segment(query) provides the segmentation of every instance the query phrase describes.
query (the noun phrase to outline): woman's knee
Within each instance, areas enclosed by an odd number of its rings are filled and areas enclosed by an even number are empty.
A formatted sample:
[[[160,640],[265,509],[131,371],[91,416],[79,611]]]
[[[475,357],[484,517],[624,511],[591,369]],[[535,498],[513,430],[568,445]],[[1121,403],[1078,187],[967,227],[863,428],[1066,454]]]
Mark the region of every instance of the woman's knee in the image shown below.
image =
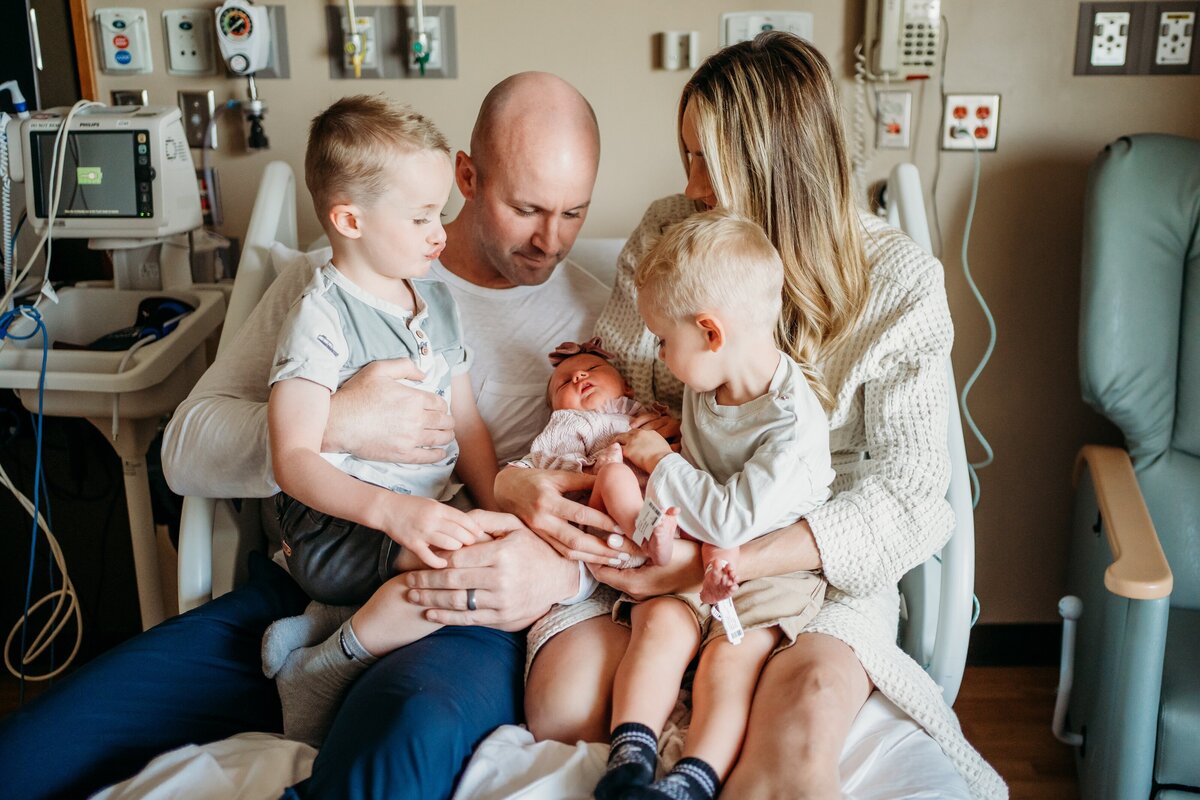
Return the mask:
[[[525,716],[530,730],[537,740],[553,740],[571,743],[578,741],[604,741],[608,734],[612,681],[628,641],[628,631],[605,617],[598,617],[578,624],[556,635],[541,648],[532,664],[525,689]]]

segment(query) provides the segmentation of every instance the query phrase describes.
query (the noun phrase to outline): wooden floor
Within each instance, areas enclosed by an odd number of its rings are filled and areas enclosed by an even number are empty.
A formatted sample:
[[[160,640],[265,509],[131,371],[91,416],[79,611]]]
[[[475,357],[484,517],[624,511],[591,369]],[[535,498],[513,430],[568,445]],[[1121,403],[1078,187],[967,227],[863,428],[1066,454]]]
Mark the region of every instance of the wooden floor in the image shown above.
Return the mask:
[[[1009,784],[1012,800],[1076,800],[1078,796],[1073,763],[1069,749],[1055,740],[1050,732],[1057,667],[970,667],[966,671],[962,688],[955,706],[967,738],[1001,774]],[[0,718],[17,706],[17,682],[5,674],[0,680]],[[27,695],[36,695],[42,687],[33,685]]]
[[[1050,730],[1058,672],[1057,667],[968,667],[955,707],[967,738],[1000,773],[1009,785],[1012,800],[1077,800],[1078,789],[1071,749],[1055,740]]]

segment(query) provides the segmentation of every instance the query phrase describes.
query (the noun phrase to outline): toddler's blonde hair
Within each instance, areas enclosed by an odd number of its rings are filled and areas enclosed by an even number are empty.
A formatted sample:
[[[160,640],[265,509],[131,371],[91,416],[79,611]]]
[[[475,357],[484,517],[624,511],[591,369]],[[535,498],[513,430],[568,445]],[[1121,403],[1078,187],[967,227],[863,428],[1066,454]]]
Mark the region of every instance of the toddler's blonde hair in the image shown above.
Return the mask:
[[[703,311],[723,311],[740,327],[751,325],[771,331],[776,327],[781,311],[784,268],[780,256],[760,226],[745,217],[717,208],[691,217],[669,228],[643,259],[635,271],[634,280],[640,296],[663,316],[673,321],[685,320]]]
[[[305,159],[305,180],[322,226],[327,224],[327,211],[338,202],[349,202],[369,206],[389,188],[386,171],[397,155],[429,150],[441,152],[449,158],[450,150],[448,142],[432,121],[407,106],[396,103],[381,95],[356,95],[340,99],[318,115],[311,122]]]

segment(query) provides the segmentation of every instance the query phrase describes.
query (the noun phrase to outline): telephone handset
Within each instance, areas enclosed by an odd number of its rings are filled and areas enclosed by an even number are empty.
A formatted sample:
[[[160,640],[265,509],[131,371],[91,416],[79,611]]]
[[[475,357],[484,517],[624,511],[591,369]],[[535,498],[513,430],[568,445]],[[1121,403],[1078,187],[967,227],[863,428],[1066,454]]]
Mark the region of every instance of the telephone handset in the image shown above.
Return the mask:
[[[915,79],[928,78],[935,74],[941,49],[940,0],[867,0],[865,38],[872,76],[881,79]]]

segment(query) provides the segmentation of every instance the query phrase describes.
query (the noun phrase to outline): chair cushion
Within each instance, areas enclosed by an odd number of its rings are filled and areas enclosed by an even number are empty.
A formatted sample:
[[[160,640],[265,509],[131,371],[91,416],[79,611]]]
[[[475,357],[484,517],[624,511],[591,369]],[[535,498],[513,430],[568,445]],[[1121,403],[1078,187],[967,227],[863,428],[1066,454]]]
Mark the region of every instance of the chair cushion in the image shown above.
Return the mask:
[[[1157,783],[1188,787],[1200,787],[1200,708],[1200,680],[1196,666],[1200,661],[1200,611],[1172,607],[1170,614],[1164,663],[1155,775]]]

